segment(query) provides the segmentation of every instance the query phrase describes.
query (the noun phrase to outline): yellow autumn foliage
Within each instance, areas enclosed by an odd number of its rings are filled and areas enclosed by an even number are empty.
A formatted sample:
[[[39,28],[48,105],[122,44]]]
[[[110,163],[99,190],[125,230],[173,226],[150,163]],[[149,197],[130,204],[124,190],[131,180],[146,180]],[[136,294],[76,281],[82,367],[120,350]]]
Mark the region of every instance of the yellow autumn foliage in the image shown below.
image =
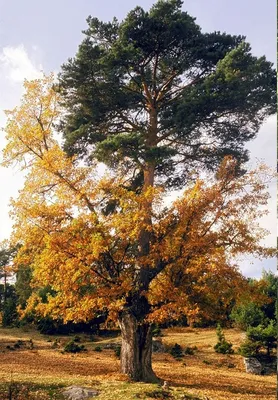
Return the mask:
[[[8,142],[4,152],[4,166],[18,162],[26,172],[25,184],[17,199],[12,201],[12,214],[15,222],[11,242],[21,245],[13,266],[28,265],[32,267],[34,291],[26,309],[70,321],[90,320],[99,310],[106,310],[115,320],[134,291],[140,292],[141,288],[136,286],[136,277],[145,269],[150,275],[148,290],[141,291],[141,295],[147,297],[151,308],[147,317],[149,321],[163,321],[177,318],[185,314],[193,320],[205,315],[215,317],[219,311],[218,305],[227,303],[249,289],[247,283],[231,260],[235,255],[247,253],[263,256],[273,255],[273,251],[259,245],[266,232],[257,225],[257,217],[265,214],[268,195],[266,189],[269,173],[263,166],[240,177],[235,177],[235,161],[229,157],[224,159],[216,178],[205,181],[200,179],[184,191],[183,195],[166,208],[163,204],[164,194],[162,187],[150,187],[138,194],[124,188],[124,176],[112,177],[108,175],[99,178],[97,164],[80,165],[77,160],[66,155],[56,138],[55,126],[60,116],[59,96],[53,88],[53,76],[25,83],[26,92],[20,107],[8,112],[8,122],[5,130]],[[143,231],[149,232],[151,239],[148,254],[138,256],[138,238]],[[51,288],[46,303],[42,301],[35,290],[46,286]],[[115,203],[114,211],[108,214],[103,211],[110,201]]]

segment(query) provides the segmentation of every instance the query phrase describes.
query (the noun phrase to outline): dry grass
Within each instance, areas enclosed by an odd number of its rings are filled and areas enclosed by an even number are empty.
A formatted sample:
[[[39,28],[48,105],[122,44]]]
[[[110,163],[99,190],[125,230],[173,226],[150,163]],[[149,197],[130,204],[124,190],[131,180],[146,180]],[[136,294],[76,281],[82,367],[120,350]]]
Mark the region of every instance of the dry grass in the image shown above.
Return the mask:
[[[101,400],[127,400],[136,398],[149,399],[144,393],[158,391],[158,385],[130,384],[125,377],[119,373],[119,363],[114,354],[113,350],[105,350],[99,353],[94,351],[95,346],[110,342],[117,342],[117,339],[100,339],[96,342],[83,342],[89,350],[85,353],[75,354],[60,354],[64,344],[69,339],[65,337],[60,337],[61,347],[56,349],[51,348],[52,342],[47,341],[49,337],[32,332],[25,332],[15,329],[0,329],[0,383],[8,382],[12,379],[19,382],[28,382],[41,385],[57,385],[66,386],[76,384],[99,388],[102,392],[97,398]],[[164,353],[154,355],[153,360],[154,369],[158,376],[165,380],[169,381],[173,398],[180,399],[184,398],[185,392],[202,399],[206,396],[211,400],[246,400],[250,399],[263,400],[275,400],[276,376],[259,376],[246,374],[242,359],[239,355],[219,355],[212,350],[216,340],[215,329],[198,329],[182,328],[178,329],[169,329],[164,332],[163,342],[170,346],[178,342],[183,347],[196,345],[198,349],[194,355],[187,355],[180,361],[174,360],[171,355]],[[224,330],[226,339],[234,343],[236,349],[242,339],[242,332],[235,330]],[[8,350],[5,346],[11,346],[18,340],[25,341],[21,348],[13,351]],[[31,337],[34,343],[34,349],[30,349],[29,342]]]

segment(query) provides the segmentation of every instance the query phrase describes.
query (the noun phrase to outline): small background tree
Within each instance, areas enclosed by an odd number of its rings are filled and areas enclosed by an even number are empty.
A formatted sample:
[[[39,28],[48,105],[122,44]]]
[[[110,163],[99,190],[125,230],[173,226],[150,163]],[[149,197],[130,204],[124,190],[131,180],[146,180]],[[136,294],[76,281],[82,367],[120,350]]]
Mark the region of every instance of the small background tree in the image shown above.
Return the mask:
[[[278,288],[278,277],[271,271],[268,272],[264,271],[262,278],[258,280],[250,279],[249,280],[250,289],[257,292],[257,297],[256,302],[249,301],[246,299],[238,302],[238,303],[232,310],[230,317],[236,327],[246,330],[250,327],[255,327],[259,325],[266,326],[271,321],[277,321],[276,309]]]
[[[227,341],[226,342],[225,336],[222,329],[220,324],[218,324],[216,330],[217,337],[218,341],[214,348],[217,353],[226,354],[233,354],[234,352],[234,350],[232,348],[233,344]]]
[[[277,346],[277,329],[276,322],[272,320],[266,326],[262,325],[259,325],[255,327],[249,327],[246,332],[247,340],[240,346],[239,353],[246,357],[253,356],[258,356],[262,354],[266,354],[270,358],[273,349]]]

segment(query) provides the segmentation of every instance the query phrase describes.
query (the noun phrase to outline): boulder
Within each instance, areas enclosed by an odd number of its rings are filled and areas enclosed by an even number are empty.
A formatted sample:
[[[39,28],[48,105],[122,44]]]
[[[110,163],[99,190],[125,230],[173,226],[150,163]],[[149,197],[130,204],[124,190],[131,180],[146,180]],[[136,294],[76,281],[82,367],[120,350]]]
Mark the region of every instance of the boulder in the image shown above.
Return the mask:
[[[153,339],[152,346],[152,350],[154,353],[157,352],[165,352],[165,347],[160,339],[155,339],[154,341]]]
[[[99,395],[99,392],[96,390],[91,388],[75,386],[69,386],[71,387],[67,387],[63,392],[63,396],[64,395],[66,399],[71,400],[84,400],[89,398],[94,397]]]
[[[246,370],[246,372],[253,374],[260,375],[262,374],[262,364],[254,357],[247,357],[249,358],[244,358],[244,362]]]
[[[275,374],[277,371],[277,360],[276,356],[275,356],[260,355],[256,357],[261,364],[262,366],[262,374],[264,375],[268,375]]]

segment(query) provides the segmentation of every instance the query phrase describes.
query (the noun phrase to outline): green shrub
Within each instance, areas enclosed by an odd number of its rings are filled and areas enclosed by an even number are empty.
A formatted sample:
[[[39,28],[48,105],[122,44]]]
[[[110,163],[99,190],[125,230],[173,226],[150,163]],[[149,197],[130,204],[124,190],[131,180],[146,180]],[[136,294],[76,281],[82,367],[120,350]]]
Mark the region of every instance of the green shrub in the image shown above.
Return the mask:
[[[223,354],[233,354],[234,352],[234,350],[232,348],[232,343],[226,341],[224,334],[220,325],[221,324],[218,324],[216,330],[216,332],[218,340],[217,344],[214,347],[215,352]]]
[[[184,351],[184,354],[189,355],[193,355],[197,349],[197,347],[195,346],[193,347],[187,346]]]
[[[249,326],[253,326],[254,327],[259,325],[263,323],[266,317],[265,316],[264,312],[255,304],[251,302],[250,303],[244,304],[234,307],[231,313],[231,318],[234,322],[234,325],[239,328],[243,330],[247,330]]]
[[[74,335],[73,341],[76,343],[80,343],[81,341],[81,337],[76,335],[75,337]]]
[[[232,343],[226,341],[222,343],[218,343],[214,346],[215,352],[223,354],[233,354],[234,352],[234,350],[232,348]]]
[[[18,326],[18,317],[16,299],[13,297],[9,297],[6,301],[3,306],[2,317],[2,323],[3,327],[14,326]]]
[[[118,345],[114,350],[114,352],[117,358],[119,359],[121,354],[121,345]]]
[[[183,357],[183,352],[182,347],[178,344],[177,343],[171,348],[170,353],[174,358],[179,359]]]
[[[260,345],[259,343],[250,341],[251,340],[247,340],[243,343],[242,343],[238,350],[239,354],[243,356],[244,357],[252,357],[257,355]]]
[[[80,345],[76,344],[72,339],[71,341],[67,342],[64,348],[64,351],[67,352],[72,353],[76,353],[84,351],[86,351],[86,349],[84,345]]]
[[[241,351],[245,352],[249,345],[249,349],[256,349],[255,353],[255,354],[259,354],[260,350],[264,349],[269,357],[272,349],[276,347],[277,339],[277,330],[275,321],[271,320],[267,326],[261,325],[254,327],[248,327],[246,334],[247,338],[246,342],[241,345],[240,348],[246,349]]]
[[[173,399],[173,395],[168,391],[162,390],[164,389],[158,389],[160,390],[155,390],[151,392],[145,392],[145,394],[147,397],[148,398],[152,398],[161,400],[166,399]]]
[[[162,331],[159,325],[157,324],[155,324],[152,329],[152,333],[154,337],[161,337],[162,335]]]
[[[102,347],[100,346],[96,346],[94,349],[94,351],[98,352],[102,352]]]

